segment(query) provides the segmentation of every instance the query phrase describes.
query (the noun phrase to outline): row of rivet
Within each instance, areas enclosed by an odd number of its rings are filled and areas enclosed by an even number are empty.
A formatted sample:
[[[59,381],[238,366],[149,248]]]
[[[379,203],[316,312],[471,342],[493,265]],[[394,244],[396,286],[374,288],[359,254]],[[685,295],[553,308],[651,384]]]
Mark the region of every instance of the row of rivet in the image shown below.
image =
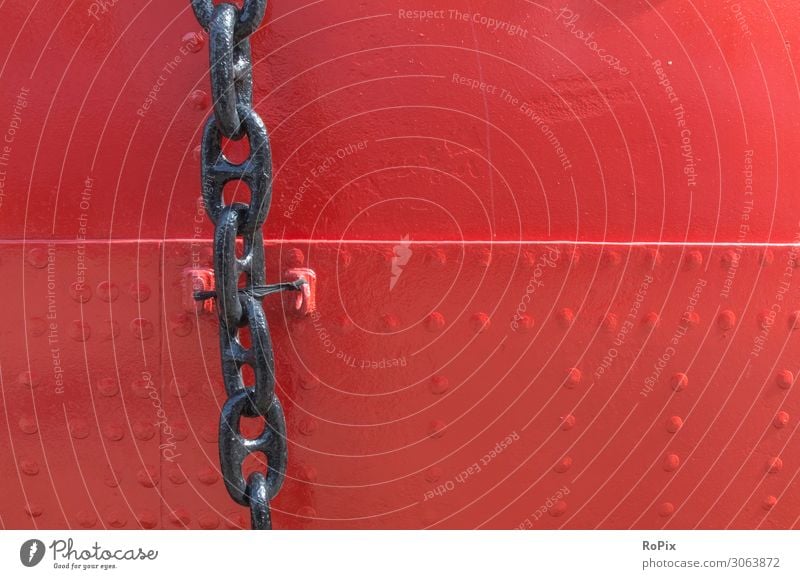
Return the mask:
[[[719,328],[726,331],[732,329],[735,325],[738,317],[732,310],[725,310],[720,312],[715,322]],[[470,323],[474,332],[481,332],[490,328],[491,322],[489,315],[484,312],[477,312],[470,317]],[[447,324],[444,315],[440,312],[436,311],[429,314],[425,321],[426,328],[431,331],[441,331]],[[568,327],[572,325],[576,318],[575,310],[569,308],[562,308],[555,312],[555,318],[562,327]],[[641,324],[647,327],[654,328],[660,324],[661,318],[657,312],[652,311],[645,314],[641,319]],[[604,330],[613,331],[618,327],[618,316],[612,312],[603,317],[600,323]],[[787,326],[789,330],[800,330],[800,309],[790,313],[787,319]],[[535,324],[535,320],[530,314],[523,314],[517,322],[520,330],[530,330]],[[770,312],[762,311],[755,315],[758,327],[770,323]],[[385,315],[383,319],[388,329],[393,329],[400,324],[396,316]],[[685,321],[694,326],[700,324],[700,315],[693,311],[691,317]]]

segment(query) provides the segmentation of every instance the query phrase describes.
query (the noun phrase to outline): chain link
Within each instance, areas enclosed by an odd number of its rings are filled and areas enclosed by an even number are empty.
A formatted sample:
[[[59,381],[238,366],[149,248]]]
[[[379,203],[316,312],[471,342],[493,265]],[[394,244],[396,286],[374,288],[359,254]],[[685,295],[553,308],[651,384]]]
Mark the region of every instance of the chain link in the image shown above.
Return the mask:
[[[282,487],[287,463],[286,427],[283,409],[275,393],[274,356],[267,322],[261,302],[266,294],[282,289],[298,289],[290,284],[264,285],[266,280],[262,227],[270,208],[272,181],[272,158],[267,131],[262,120],[252,107],[252,71],[249,35],[257,29],[264,15],[267,0],[245,0],[241,10],[231,3],[214,4],[212,0],[191,0],[192,7],[200,24],[209,31],[210,75],[215,112],[207,121],[202,137],[201,172],[202,190],[206,211],[215,226],[214,243],[215,297],[219,316],[222,375],[228,398],[220,414],[219,443],[221,469],[227,490],[234,500],[250,508],[252,527],[258,529],[271,528],[270,502]],[[240,164],[231,163],[222,152],[222,137],[235,140],[248,138],[250,152],[248,158]],[[250,203],[224,204],[223,191],[226,182],[244,181],[250,189]],[[262,453],[267,459],[266,473],[254,472],[245,480],[242,463],[251,453]],[[264,429],[256,439],[245,438],[240,429],[241,417],[257,417],[264,419]],[[244,384],[242,373],[244,365],[253,369],[254,384]],[[249,348],[242,343],[243,328],[249,329]],[[237,255],[237,239],[243,240],[242,256]]]

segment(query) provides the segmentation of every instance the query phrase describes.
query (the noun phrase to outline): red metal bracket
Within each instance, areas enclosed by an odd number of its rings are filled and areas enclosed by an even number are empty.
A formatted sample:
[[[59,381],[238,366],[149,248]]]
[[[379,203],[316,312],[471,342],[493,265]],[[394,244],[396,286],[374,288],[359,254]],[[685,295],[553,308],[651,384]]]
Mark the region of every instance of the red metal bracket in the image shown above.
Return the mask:
[[[214,299],[198,300],[195,296],[197,292],[213,292],[215,288],[215,279],[213,270],[209,268],[191,268],[184,270],[183,277],[184,294],[183,303],[186,310],[192,312],[205,312],[210,313],[214,311]],[[297,293],[288,297],[290,301],[288,305],[298,316],[307,316],[316,310],[316,296],[317,276],[315,272],[308,268],[293,268],[286,271],[284,277],[286,282],[295,282],[301,279],[305,282]]]
[[[316,310],[316,298],[317,276],[313,270],[308,268],[293,268],[286,271],[284,276],[286,282],[293,282],[301,279],[305,281],[296,295],[290,295],[289,298],[293,304],[293,309],[299,316],[308,316]]]
[[[213,299],[199,300],[195,299],[195,292],[213,292],[215,288],[215,281],[213,269],[207,268],[192,268],[184,270],[183,281],[184,288],[183,299],[185,309],[190,312],[204,312],[211,313],[214,309],[214,303]]]

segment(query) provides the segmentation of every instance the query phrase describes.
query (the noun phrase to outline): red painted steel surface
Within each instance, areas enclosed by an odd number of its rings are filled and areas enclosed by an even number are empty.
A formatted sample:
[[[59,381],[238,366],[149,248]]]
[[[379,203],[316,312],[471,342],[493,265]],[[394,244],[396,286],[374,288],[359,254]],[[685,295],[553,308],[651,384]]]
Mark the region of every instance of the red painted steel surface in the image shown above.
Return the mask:
[[[277,528],[793,528],[800,523],[797,372],[800,319],[800,226],[797,49],[800,18],[792,1],[732,2],[456,1],[274,2],[253,41],[257,108],[271,132],[276,179],[267,229],[270,282],[291,268],[310,267],[318,274],[317,314],[299,319],[279,295],[267,298],[279,383],[287,414],[290,460],[286,484],[273,505]],[[221,397],[215,316],[185,311],[185,269],[208,265],[210,226],[199,204],[198,134],[209,112],[206,44],[185,1],[60,1],[0,4],[0,140],[0,273],[4,281],[0,314],[0,523],[3,527],[222,528],[246,525],[245,513],[229,500],[218,474],[216,432]]]

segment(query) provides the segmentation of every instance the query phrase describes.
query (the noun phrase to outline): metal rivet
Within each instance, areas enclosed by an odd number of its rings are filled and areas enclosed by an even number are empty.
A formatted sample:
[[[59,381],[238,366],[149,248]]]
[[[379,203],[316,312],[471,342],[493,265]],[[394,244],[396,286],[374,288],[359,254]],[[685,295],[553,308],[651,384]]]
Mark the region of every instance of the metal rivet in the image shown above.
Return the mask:
[[[179,441],[184,441],[188,436],[188,427],[185,422],[181,421],[177,421],[173,423],[172,434],[175,439]]]
[[[137,318],[132,321],[130,325],[132,332],[137,339],[144,340],[151,338],[154,331],[153,324],[149,321],[143,318]]]
[[[48,256],[46,251],[42,248],[37,247],[29,251],[27,255],[27,262],[35,268],[40,269],[44,268],[47,264],[48,260]]]
[[[773,495],[768,495],[762,502],[762,508],[767,511],[772,509],[777,503],[777,498]]]
[[[516,321],[516,326],[514,329],[523,333],[527,333],[529,331],[533,328],[535,324],[535,320],[532,316],[527,314],[523,314],[517,318],[515,315],[514,321]]]
[[[700,322],[700,317],[696,310],[688,313],[682,320],[692,326],[697,326]]]
[[[301,377],[299,380],[299,385],[301,389],[306,390],[315,390],[319,383],[315,377]]]
[[[119,474],[112,469],[110,469],[105,473],[104,480],[104,484],[111,488],[116,488],[119,486],[121,478]]]
[[[184,508],[179,507],[172,510],[169,515],[169,519],[172,524],[178,526],[188,526],[191,521],[191,517],[188,511]]]
[[[31,336],[35,337],[39,337],[43,335],[47,332],[48,326],[47,322],[43,318],[39,317],[34,317],[30,319],[28,325],[28,329]]]
[[[429,331],[438,331],[444,328],[445,324],[445,319],[443,315],[439,312],[433,312],[429,314],[426,320],[426,326]]]
[[[602,263],[607,267],[612,267],[617,266],[621,263],[622,259],[621,255],[617,250],[613,250],[603,252],[602,257]]]
[[[306,417],[299,421],[299,430],[301,434],[308,436],[312,435],[316,431],[318,426],[317,421],[310,417]]]
[[[181,40],[183,46],[192,53],[197,53],[201,51],[205,43],[205,34],[194,32],[189,32],[184,34]]]
[[[675,509],[674,505],[669,502],[663,502],[659,507],[658,512],[659,516],[666,518],[670,516],[674,513]]]
[[[173,467],[168,470],[167,476],[170,481],[171,482],[176,485],[180,485],[185,483],[187,479],[185,474],[178,465],[174,465]]]
[[[36,387],[40,385],[41,381],[41,377],[38,373],[26,371],[19,374],[18,378],[18,382],[23,385],[31,387]]]
[[[28,503],[24,509],[27,515],[32,518],[37,518],[41,516],[43,512],[43,508],[39,504],[35,503]]]
[[[131,385],[131,389],[135,396],[142,398],[148,398],[150,389],[149,386],[152,383],[142,378],[134,379]]]
[[[792,330],[796,330],[800,329],[800,311],[795,311],[790,314],[788,321],[789,329]]]
[[[567,375],[564,381],[564,387],[571,389],[578,385],[581,381],[582,377],[582,372],[577,368],[571,368],[567,370]]]
[[[138,421],[134,423],[133,428],[134,436],[138,439],[144,441],[149,440],[153,438],[155,434],[155,430],[152,424],[142,421]]]
[[[78,439],[86,439],[89,435],[89,429],[88,425],[84,420],[80,419],[76,419],[70,422],[70,431],[73,438]]]
[[[208,95],[204,91],[200,90],[195,90],[188,96],[188,101],[191,107],[196,110],[200,111],[204,110],[208,107],[209,101]]]
[[[382,320],[384,328],[388,330],[395,330],[399,325],[399,321],[398,317],[392,314],[386,314],[382,316]]]
[[[677,454],[671,453],[667,454],[662,465],[664,470],[668,472],[671,472],[677,469],[680,465],[680,458]]]
[[[171,329],[174,334],[180,337],[188,336],[192,332],[193,326],[193,322],[191,318],[188,314],[182,313],[172,317],[170,324]]]
[[[646,253],[646,262],[649,267],[653,268],[656,266],[661,264],[663,260],[663,256],[661,251],[656,248],[650,248]]]
[[[120,528],[124,527],[127,523],[127,519],[122,513],[115,509],[111,509],[106,512],[104,518],[108,525],[114,528]]]
[[[197,474],[198,480],[202,483],[209,486],[215,484],[219,479],[219,474],[214,467],[206,466],[201,469]]]
[[[772,457],[767,461],[766,468],[766,472],[773,474],[779,472],[783,467],[783,460],[779,457]]]
[[[671,378],[671,386],[674,391],[679,392],[684,390],[688,385],[688,376],[683,373],[675,373]]]
[[[85,510],[81,510],[76,514],[76,519],[80,527],[85,528],[92,528],[96,525],[97,521],[96,515],[93,511]]]
[[[23,415],[18,422],[19,428],[26,434],[34,434],[38,431],[38,427],[36,421],[31,416],[27,415]]]
[[[287,253],[286,260],[287,266],[293,268],[302,267],[305,263],[305,257],[303,251],[297,248],[292,248]]]
[[[303,481],[311,483],[317,482],[318,478],[318,474],[316,469],[312,466],[308,465],[304,465],[299,469],[298,478]]]
[[[159,479],[159,470],[155,467],[149,466],[141,469],[137,472],[137,481],[143,486],[150,488],[157,486]]]
[[[682,428],[683,424],[683,419],[677,416],[673,416],[667,420],[666,427],[667,431],[671,433],[675,433]]]
[[[774,419],[773,423],[776,428],[783,428],[788,424],[790,420],[790,416],[787,412],[783,411],[779,411],[776,415]]]
[[[112,397],[116,395],[119,390],[118,385],[115,379],[111,378],[102,378],[97,383],[97,389],[100,394],[107,397]]]
[[[575,426],[576,422],[576,417],[570,414],[569,414],[561,418],[562,421],[561,426],[562,431],[569,431]]]
[[[729,330],[735,326],[736,320],[736,316],[734,312],[730,310],[723,310],[719,315],[717,319],[717,326],[723,330]]]
[[[446,265],[447,261],[447,254],[443,249],[439,248],[432,248],[426,253],[424,258],[426,265],[434,266],[439,267]]]
[[[441,420],[433,420],[429,426],[428,433],[431,438],[441,438],[444,434],[446,427],[446,423]]]
[[[178,381],[177,379],[173,379],[170,383],[170,390],[173,396],[181,398],[187,395],[191,390],[191,384],[186,381]]]
[[[776,382],[779,387],[783,389],[789,389],[792,385],[794,381],[794,377],[793,373],[789,370],[784,369],[779,372],[776,377]]]
[[[443,474],[443,469],[437,466],[435,466],[426,470],[425,475],[425,480],[429,483],[434,483],[440,480]]]
[[[158,520],[156,514],[149,510],[143,510],[136,514],[136,518],[138,523],[142,528],[147,529],[152,529],[157,526]]]
[[[522,260],[525,266],[530,268],[534,268],[536,264],[537,258],[537,253],[532,250],[524,250],[522,254]]]
[[[317,514],[315,510],[310,506],[304,506],[297,510],[297,515],[302,518],[311,519],[316,518]]]
[[[353,258],[351,252],[345,249],[339,249],[338,254],[339,262],[344,269],[349,268],[352,264]]]
[[[122,427],[117,424],[112,424],[106,426],[103,431],[104,435],[108,440],[115,441],[119,441],[123,439],[124,435],[124,431]]]
[[[448,391],[450,387],[450,383],[448,378],[442,375],[432,376],[430,384],[430,389],[433,394],[439,395],[443,394]]]
[[[652,311],[649,312],[643,317],[642,322],[645,325],[651,328],[654,328],[658,326],[660,318],[657,312]]]
[[[739,261],[739,255],[735,251],[731,250],[726,250],[722,255],[720,259],[720,265],[725,269],[731,268],[735,264]]]
[[[85,303],[89,301],[91,297],[92,293],[90,286],[84,283],[75,282],[70,285],[70,294],[73,300],[79,303]]]
[[[207,530],[215,529],[219,527],[220,523],[219,517],[213,513],[209,512],[203,512],[198,517],[198,523],[201,528]]]
[[[695,250],[687,253],[685,260],[685,265],[686,269],[692,270],[696,270],[702,265],[703,261],[703,256],[701,252]]]
[[[560,473],[564,473],[568,471],[571,467],[573,463],[573,459],[569,456],[565,456],[556,464],[554,468],[555,472]]]
[[[612,332],[616,330],[618,326],[618,316],[613,313],[608,313],[603,319],[601,323],[603,329],[607,331]]]
[[[551,516],[555,517],[559,517],[565,513],[567,509],[567,503],[562,500],[555,503],[548,511]]]
[[[470,321],[473,331],[477,333],[483,332],[489,329],[491,325],[491,321],[487,313],[482,312],[478,312],[473,314]]]
[[[135,302],[141,303],[146,301],[150,298],[151,292],[150,287],[146,284],[141,283],[141,284],[132,283],[129,287],[129,294]]]
[[[387,247],[377,251],[377,252],[383,259],[386,264],[390,264],[394,262],[397,258],[396,249]]]
[[[573,323],[574,319],[574,311],[569,308],[562,308],[557,315],[559,323],[564,327],[567,327]]]
[[[23,474],[30,476],[36,476],[39,472],[39,467],[38,463],[34,460],[30,459],[25,459],[20,462],[20,469]]]
[[[76,341],[83,342],[87,341],[91,335],[91,329],[89,325],[79,320],[73,320],[70,326],[69,334],[72,339]]]

